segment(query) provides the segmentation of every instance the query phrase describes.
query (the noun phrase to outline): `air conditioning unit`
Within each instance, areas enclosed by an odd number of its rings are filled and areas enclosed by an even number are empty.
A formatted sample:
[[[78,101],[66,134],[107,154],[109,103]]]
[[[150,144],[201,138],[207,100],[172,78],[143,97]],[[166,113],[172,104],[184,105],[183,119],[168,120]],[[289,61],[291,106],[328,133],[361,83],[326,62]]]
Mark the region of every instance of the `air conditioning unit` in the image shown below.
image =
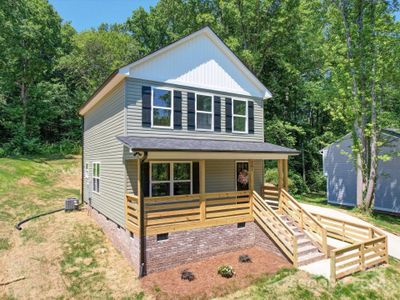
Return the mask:
[[[79,206],[79,200],[76,198],[68,198],[66,199],[65,200],[64,210],[66,211],[69,211],[78,210]]]

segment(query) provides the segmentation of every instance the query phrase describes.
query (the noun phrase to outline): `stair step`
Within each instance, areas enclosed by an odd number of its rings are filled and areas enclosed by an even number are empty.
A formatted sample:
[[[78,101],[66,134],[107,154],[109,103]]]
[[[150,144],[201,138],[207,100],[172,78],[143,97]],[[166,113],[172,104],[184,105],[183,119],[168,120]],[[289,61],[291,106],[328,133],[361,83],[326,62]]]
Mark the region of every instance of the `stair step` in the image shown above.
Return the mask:
[[[301,237],[303,238],[298,238],[298,239],[297,243],[299,248],[310,244],[312,245],[312,244],[311,240],[306,237]]]
[[[298,255],[299,257],[304,256],[310,253],[320,253],[318,248],[316,247],[311,243],[310,244],[304,245],[303,244],[300,248],[298,245]]]
[[[318,252],[316,253],[312,252],[310,253],[306,254],[308,255],[299,256],[298,265],[301,266],[305,265],[321,260],[325,258],[325,255],[322,253]]]

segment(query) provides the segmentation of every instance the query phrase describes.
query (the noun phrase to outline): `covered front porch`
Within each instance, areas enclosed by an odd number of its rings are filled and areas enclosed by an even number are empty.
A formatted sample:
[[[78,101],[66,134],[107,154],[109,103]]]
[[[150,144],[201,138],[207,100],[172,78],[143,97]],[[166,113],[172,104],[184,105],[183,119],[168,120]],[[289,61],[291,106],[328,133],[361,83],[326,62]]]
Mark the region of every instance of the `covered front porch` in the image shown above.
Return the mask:
[[[253,201],[254,195],[263,197],[264,193],[274,193],[278,196],[280,189],[288,189],[288,157],[297,153],[293,150],[265,143],[241,142],[211,141],[212,145],[204,146],[209,141],[201,141],[196,145],[191,144],[193,140],[187,141],[186,151],[175,145],[173,150],[167,147],[176,140],[170,139],[165,144],[167,149],[153,148],[158,145],[154,142],[149,145],[140,145],[126,142],[131,148],[131,155],[127,162],[128,185],[126,197],[126,228],[134,234],[147,236],[185,230],[231,224],[253,221]],[[275,160],[278,168],[278,187],[275,191],[264,187],[264,160]],[[233,149],[240,144],[246,149]],[[259,149],[260,144],[268,147],[268,149]]]

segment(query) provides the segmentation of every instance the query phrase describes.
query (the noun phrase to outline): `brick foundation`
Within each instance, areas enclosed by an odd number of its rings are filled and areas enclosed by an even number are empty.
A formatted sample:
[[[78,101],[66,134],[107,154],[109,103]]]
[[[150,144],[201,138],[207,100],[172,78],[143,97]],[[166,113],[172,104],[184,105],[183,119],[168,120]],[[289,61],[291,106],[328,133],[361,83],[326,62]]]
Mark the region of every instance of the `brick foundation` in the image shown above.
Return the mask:
[[[136,236],[131,237],[130,232],[121,227],[118,228],[118,225],[107,218],[96,210],[87,206],[88,210],[91,216],[98,224],[102,229],[106,236],[117,249],[129,262],[135,270],[137,274],[139,274],[140,258],[140,239]]]
[[[167,240],[157,241],[157,235],[147,236],[145,249],[146,253],[146,265],[147,273],[157,272],[215,255],[229,252],[244,248],[257,246],[281,256],[284,257],[281,252],[268,236],[253,222],[247,222],[244,228],[238,228],[237,224],[222,225],[213,227],[174,232],[170,232]],[[129,232],[116,224],[92,208],[88,208],[91,215],[100,226],[108,238],[130,263],[137,273],[139,272],[140,258],[140,240],[137,236],[131,237]]]

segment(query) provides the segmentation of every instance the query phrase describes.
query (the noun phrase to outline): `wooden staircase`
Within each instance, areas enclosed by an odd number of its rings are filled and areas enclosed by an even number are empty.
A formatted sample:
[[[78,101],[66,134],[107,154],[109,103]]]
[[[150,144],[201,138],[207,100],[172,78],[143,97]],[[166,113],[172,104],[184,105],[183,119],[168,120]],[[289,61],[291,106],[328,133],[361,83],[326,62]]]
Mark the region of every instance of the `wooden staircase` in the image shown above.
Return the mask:
[[[301,209],[297,210],[298,203],[286,192],[279,196],[289,198],[282,201],[283,209],[279,208],[274,209],[268,202],[255,192],[253,192],[253,215],[256,222],[265,233],[274,241],[295,267],[308,264],[326,258],[327,256],[326,231],[318,221],[309,214]]]
[[[279,199],[279,191],[278,187],[270,183],[265,183],[262,190],[262,196],[265,201],[270,207],[274,209],[278,209]]]
[[[326,258],[325,254],[321,252],[318,246],[314,244],[314,243],[306,233],[298,227],[294,221],[290,217],[286,215],[279,215],[282,220],[288,225],[288,227],[292,229],[297,239],[297,255],[298,261],[297,265],[300,266],[309,264]]]

